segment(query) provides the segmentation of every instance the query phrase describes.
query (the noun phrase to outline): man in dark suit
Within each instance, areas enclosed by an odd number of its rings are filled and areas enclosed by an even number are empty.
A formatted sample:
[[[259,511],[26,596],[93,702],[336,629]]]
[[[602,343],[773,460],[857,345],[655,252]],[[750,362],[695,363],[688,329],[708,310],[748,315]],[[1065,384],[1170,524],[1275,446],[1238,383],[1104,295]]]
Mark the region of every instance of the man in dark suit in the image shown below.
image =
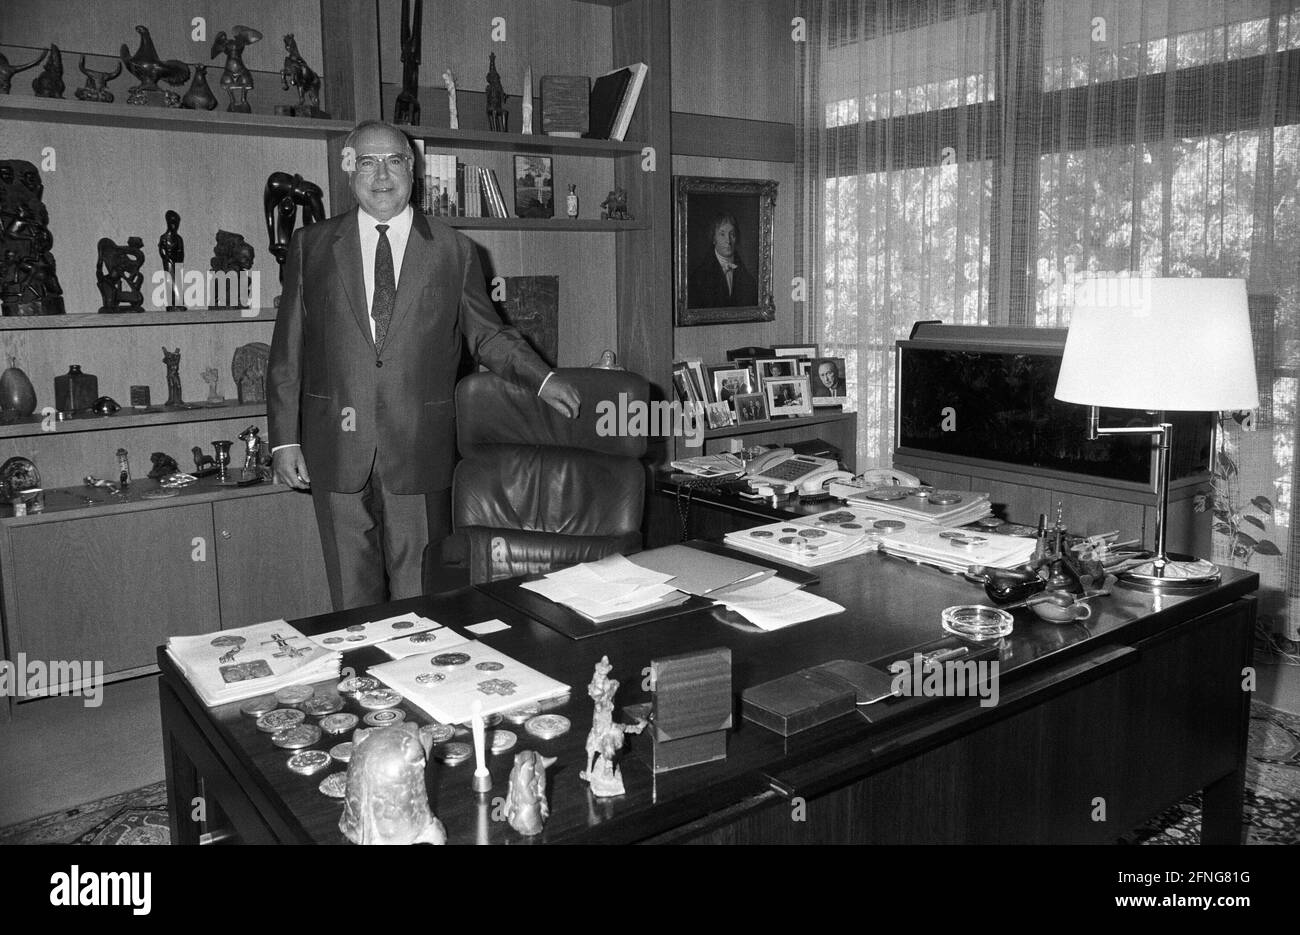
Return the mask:
[[[488,299],[474,244],[444,224],[413,212],[409,204],[415,160],[405,135],[389,124],[366,120],[344,140],[343,158],[359,208],[296,231],[289,247],[267,378],[269,429],[276,480],[312,492],[335,610],[420,595],[424,545],[441,541],[450,531],[450,487],[455,451],[454,389],[463,346],[479,361],[504,378],[532,390],[561,413],[575,417],[581,402],[576,390],[542,362],[514,329],[504,326]]]
[[[718,214],[710,222],[711,253],[692,269],[688,278],[687,305],[692,308],[746,307],[759,305],[756,279],[742,265],[736,251],[739,227],[731,214]]]

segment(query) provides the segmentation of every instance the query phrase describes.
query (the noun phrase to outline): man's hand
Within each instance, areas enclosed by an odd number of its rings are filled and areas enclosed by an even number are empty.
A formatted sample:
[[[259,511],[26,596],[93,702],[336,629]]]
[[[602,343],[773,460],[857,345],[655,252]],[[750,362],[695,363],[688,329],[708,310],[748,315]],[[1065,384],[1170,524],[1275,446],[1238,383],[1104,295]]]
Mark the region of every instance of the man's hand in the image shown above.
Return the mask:
[[[272,465],[275,478],[277,482],[299,490],[309,489],[310,479],[300,446],[294,445],[276,450],[272,456]]]
[[[576,418],[581,410],[581,396],[573,385],[556,372],[547,381],[538,396],[557,411],[569,418]]]

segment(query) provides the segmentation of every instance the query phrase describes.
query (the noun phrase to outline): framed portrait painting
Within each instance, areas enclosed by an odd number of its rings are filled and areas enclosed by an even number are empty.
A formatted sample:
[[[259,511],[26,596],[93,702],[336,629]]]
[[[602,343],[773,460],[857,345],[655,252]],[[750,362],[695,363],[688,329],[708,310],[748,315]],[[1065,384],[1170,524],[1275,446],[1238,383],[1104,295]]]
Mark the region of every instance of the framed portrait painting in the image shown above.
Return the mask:
[[[674,175],[674,285],[675,325],[686,326],[775,320],[773,292],[773,224],[777,182],[770,180],[724,179]]]

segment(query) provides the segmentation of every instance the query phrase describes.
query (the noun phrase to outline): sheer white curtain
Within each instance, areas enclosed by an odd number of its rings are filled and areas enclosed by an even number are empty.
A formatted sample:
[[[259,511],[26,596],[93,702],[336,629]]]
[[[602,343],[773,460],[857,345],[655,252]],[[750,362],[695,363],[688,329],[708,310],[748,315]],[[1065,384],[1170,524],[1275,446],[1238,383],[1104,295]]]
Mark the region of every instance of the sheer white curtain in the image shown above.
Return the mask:
[[[803,59],[803,204],[807,228],[821,233],[805,244],[805,259],[823,287],[810,304],[810,338],[850,358],[859,411],[859,464],[887,465],[893,448],[891,346],[916,320],[1042,326],[1068,326],[1073,287],[1080,277],[1100,271],[1248,279],[1262,403],[1259,412],[1224,420],[1215,519],[1215,559],[1256,569],[1264,582],[1260,612],[1294,638],[1300,625],[1300,524],[1293,522],[1300,299],[1300,0],[831,0],[803,5],[811,33]]]

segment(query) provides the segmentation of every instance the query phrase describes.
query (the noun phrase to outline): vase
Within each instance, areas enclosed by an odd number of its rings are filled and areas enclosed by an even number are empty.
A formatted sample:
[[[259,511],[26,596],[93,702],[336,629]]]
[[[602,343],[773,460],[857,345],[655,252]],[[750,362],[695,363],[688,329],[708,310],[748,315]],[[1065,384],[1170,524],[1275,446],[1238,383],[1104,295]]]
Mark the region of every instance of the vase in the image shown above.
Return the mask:
[[[7,412],[14,412],[20,419],[32,415],[36,407],[36,396],[33,384],[23,370],[17,367],[11,358],[11,366],[0,375],[0,408]]]
[[[99,395],[97,377],[82,372],[80,365],[71,365],[68,374],[55,378],[55,405],[59,411],[74,412],[91,409]]]

